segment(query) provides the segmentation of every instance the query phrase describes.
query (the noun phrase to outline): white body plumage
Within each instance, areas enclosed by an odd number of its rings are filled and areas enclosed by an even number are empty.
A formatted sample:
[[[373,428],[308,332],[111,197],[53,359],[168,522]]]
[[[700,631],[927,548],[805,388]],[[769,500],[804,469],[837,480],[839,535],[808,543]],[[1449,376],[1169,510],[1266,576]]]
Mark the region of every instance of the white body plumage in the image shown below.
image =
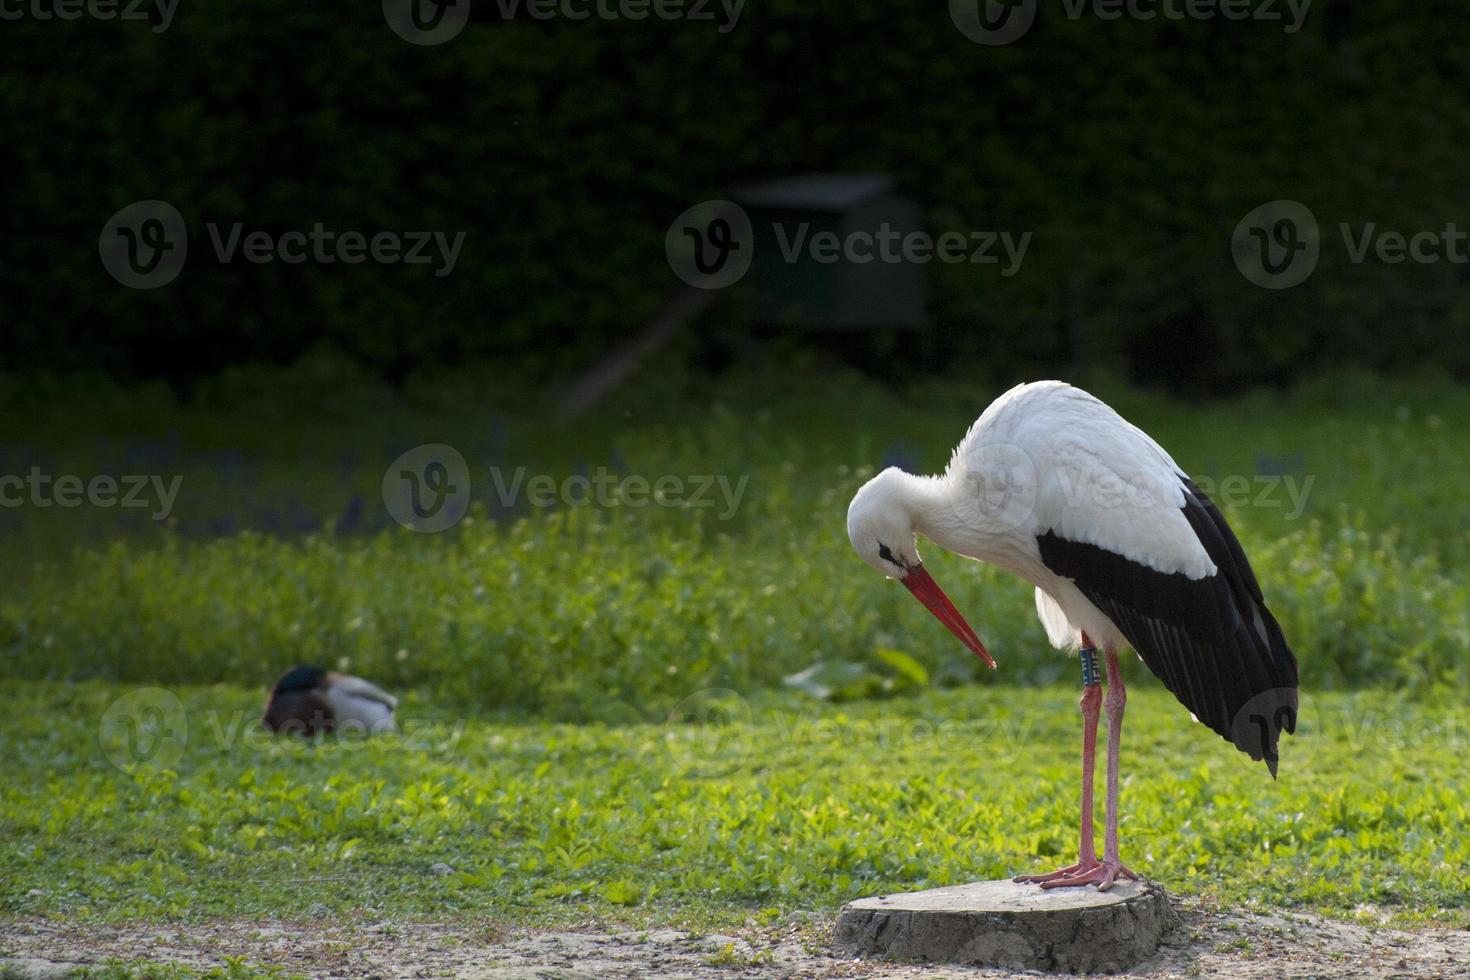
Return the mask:
[[[1036,609],[1050,641],[1057,647],[1078,647],[1083,630],[1096,645],[1123,647],[1129,643],[1117,626],[1066,578],[1056,574],[1043,563],[1036,538],[1048,531],[1101,547],[1164,573],[1181,573],[1194,580],[1215,573],[1216,568],[1182,513],[1184,475],[1163,447],[1095,397],[1061,381],[1043,381],[1016,386],[995,400],[977,420],[954,451],[944,474],[924,477],[887,470],[861,491],[849,513],[849,527],[865,523],[867,510],[886,509],[901,499],[915,530],[947,550],[1005,568],[1036,586]],[[877,564],[888,575],[895,569]]]

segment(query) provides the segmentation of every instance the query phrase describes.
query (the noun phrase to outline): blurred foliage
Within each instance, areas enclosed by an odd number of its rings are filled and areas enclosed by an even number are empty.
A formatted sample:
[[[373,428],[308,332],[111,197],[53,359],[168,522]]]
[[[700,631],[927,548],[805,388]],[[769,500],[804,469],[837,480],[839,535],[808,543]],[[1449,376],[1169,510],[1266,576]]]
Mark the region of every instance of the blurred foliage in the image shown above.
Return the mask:
[[[228,679],[266,684],[291,663],[306,662],[362,673],[388,686],[414,684],[463,706],[516,707],[564,718],[615,720],[626,704],[666,709],[690,690],[721,686],[746,691],[787,682],[819,697],[845,701],[918,685],[876,658],[880,649],[900,649],[927,674],[968,656],[903,591],[857,564],[839,530],[825,534],[810,517],[785,523],[772,533],[731,537],[696,520],[693,535],[634,518],[577,510],[500,526],[474,517],[455,534],[425,537],[398,530],[363,540],[314,535],[296,543],[251,534],[148,551],[119,543],[73,562],[64,573],[43,572],[21,596],[0,601],[0,646],[8,676],[204,683]],[[1393,540],[1348,524],[1330,533],[1315,522],[1274,541],[1245,536],[1269,600],[1302,664],[1304,687],[1383,683],[1418,692],[1461,687],[1470,679],[1470,589],[1427,557],[1406,555]],[[963,674],[981,683],[1036,681],[1070,676],[1075,666],[1049,648],[1035,618],[1031,590],[987,565],[972,571],[938,553],[929,561],[1001,664],[997,676],[972,663]],[[838,513],[849,481],[837,481],[818,514]]]
[[[642,324],[677,285],[663,257],[664,231],[684,208],[758,176],[833,170],[890,173],[925,205],[931,230],[996,229],[1035,233],[1020,274],[1003,279],[993,266],[933,265],[932,328],[911,345],[877,338],[894,368],[960,358],[1001,378],[1082,362],[1184,386],[1218,389],[1293,376],[1306,364],[1349,362],[1392,368],[1431,361],[1458,373],[1470,368],[1470,309],[1463,264],[1349,264],[1338,223],[1411,233],[1468,221],[1462,135],[1470,124],[1470,23],[1450,0],[1359,5],[1317,0],[1295,34],[1278,22],[1074,19],[1050,2],[1022,41],[985,49],[962,37],[941,5],[899,15],[880,3],[819,0],[752,2],[727,34],[708,22],[504,19],[497,4],[478,3],[460,36],[435,48],[406,44],[387,27],[379,5],[184,3],[165,33],[139,22],[23,18],[6,24],[0,94],[7,207],[0,212],[0,266],[6,274],[3,364],[193,381],[245,359],[284,363],[324,340],[394,383],[422,366],[482,355],[515,363],[517,374],[541,380],[585,364]],[[426,266],[217,263],[204,224],[239,222],[249,230],[466,231],[458,268],[443,279]],[[117,286],[98,263],[97,234],[117,208],[146,197],[170,200],[190,222],[191,258],[177,282],[152,292]],[[1279,197],[1300,200],[1315,213],[1325,238],[1320,266],[1306,283],[1283,293],[1250,287],[1232,264],[1228,239],[1246,211]]]
[[[154,405],[146,432],[174,434],[119,446],[105,438],[110,419],[71,403],[40,413],[76,437],[52,445],[48,472],[150,472],[182,476],[176,512],[163,524],[95,508],[3,508],[0,532],[10,585],[0,602],[0,673],[31,678],[102,677],[129,681],[266,683],[298,660],[359,671],[385,684],[429,689],[449,704],[516,707],[568,718],[617,718],[628,706],[663,711],[694,689],[773,687],[820,662],[819,670],[790,682],[824,698],[872,697],[977,679],[984,684],[1071,678],[1075,665],[1046,646],[1029,587],[1005,573],[920,545],[930,568],[985,640],[1002,669],[988,672],[901,589],[856,560],[843,529],[845,506],[861,481],[893,461],[934,472],[993,392],[936,380],[903,393],[796,362],[788,370],[818,384],[772,383],[772,371],[727,371],[721,382],[660,372],[653,390],[627,392],[574,431],[532,416],[453,412],[388,396],[369,427],[347,412],[265,431],[251,411]],[[1223,505],[1247,548],[1269,601],[1301,659],[1304,688],[1388,683],[1418,691],[1464,688],[1470,679],[1470,585],[1462,574],[1470,548],[1470,467],[1459,436],[1470,423],[1470,393],[1430,379],[1409,383],[1347,374],[1195,408],[1098,377],[1092,388],[1158,439]],[[449,533],[419,535],[394,525],[382,507],[381,475],[403,448],[437,440],[458,444],[471,465],[472,515]],[[712,489],[706,506],[556,503],[498,499],[513,467],[560,480],[599,467],[647,481],[717,475],[739,496]],[[1,445],[11,472],[25,472],[19,448]],[[377,388],[333,390],[351,406]],[[298,367],[287,379],[325,369]]]

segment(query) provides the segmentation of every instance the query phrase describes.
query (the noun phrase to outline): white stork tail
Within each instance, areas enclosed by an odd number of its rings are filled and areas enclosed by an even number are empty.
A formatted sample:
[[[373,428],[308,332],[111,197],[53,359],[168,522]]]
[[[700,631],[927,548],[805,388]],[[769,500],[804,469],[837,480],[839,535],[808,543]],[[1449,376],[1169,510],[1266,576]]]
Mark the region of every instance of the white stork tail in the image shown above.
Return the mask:
[[[1038,612],[1052,644],[1084,652],[1083,832],[1078,865],[1039,879],[1046,887],[1090,883],[1107,888],[1118,875],[1131,875],[1116,858],[1117,754],[1125,696],[1115,651],[1129,645],[1195,717],[1276,775],[1280,734],[1295,731],[1298,677],[1296,661],[1264,598],[1241,545],[1217,508],[1158,444],[1095,397],[1060,381],[1020,385],[998,398],[969,429],[943,475],[923,478],[889,468],[861,487],[848,509],[848,533],[859,556],[886,575],[899,579],[975,653],[991,663],[984,646],[919,562],[914,535],[921,534],[950,551],[1006,568],[1036,586]],[[1101,697],[1092,648],[1104,650],[1108,671],[1108,848],[1102,863],[1090,854],[1092,745]]]

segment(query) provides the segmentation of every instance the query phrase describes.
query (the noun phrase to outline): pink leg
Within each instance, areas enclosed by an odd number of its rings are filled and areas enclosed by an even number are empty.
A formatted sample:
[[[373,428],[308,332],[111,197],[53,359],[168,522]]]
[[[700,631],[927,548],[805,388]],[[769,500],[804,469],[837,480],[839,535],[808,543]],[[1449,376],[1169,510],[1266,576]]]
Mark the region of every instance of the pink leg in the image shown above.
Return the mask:
[[[1094,839],[1095,746],[1101,696],[1101,690],[1096,686],[1086,687],[1080,702],[1084,718],[1084,737],[1082,765],[1081,800],[1079,836],[1079,865],[1087,867],[1096,863]]]
[[[1107,773],[1106,778],[1107,787],[1104,856],[1101,863],[1060,880],[1044,883],[1042,887],[1053,887],[1095,883],[1100,891],[1108,890],[1119,878],[1138,879],[1137,875],[1120,863],[1117,819],[1119,754],[1126,693],[1115,649],[1107,649],[1106,654],[1108,686],[1105,708],[1108,719]]]
[[[1081,803],[1079,838],[1079,855],[1077,863],[1050,873],[1018,876],[1012,880],[1022,883],[1041,883],[1045,888],[1071,884],[1071,877],[1090,871],[1099,866],[1095,852],[1093,820],[1094,800],[1095,745],[1102,695],[1101,687],[1095,684],[1085,685],[1079,702],[1084,722],[1082,757]],[[1084,633],[1083,647],[1091,646]]]
[[[1106,778],[1106,814],[1104,858],[1106,863],[1119,865],[1118,821],[1119,761],[1122,724],[1127,697],[1115,649],[1107,649],[1106,656],[1108,679],[1108,689],[1105,705],[1108,721],[1107,769]]]

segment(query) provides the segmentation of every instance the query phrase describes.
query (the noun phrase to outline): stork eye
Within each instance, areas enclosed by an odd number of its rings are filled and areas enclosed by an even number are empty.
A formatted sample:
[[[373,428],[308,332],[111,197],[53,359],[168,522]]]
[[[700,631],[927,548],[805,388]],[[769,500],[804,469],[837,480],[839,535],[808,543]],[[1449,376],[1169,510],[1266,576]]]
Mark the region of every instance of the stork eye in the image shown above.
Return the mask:
[[[880,558],[894,565],[899,568],[904,568],[906,567],[902,561],[895,557],[891,551],[887,546],[880,543],[878,553]]]

